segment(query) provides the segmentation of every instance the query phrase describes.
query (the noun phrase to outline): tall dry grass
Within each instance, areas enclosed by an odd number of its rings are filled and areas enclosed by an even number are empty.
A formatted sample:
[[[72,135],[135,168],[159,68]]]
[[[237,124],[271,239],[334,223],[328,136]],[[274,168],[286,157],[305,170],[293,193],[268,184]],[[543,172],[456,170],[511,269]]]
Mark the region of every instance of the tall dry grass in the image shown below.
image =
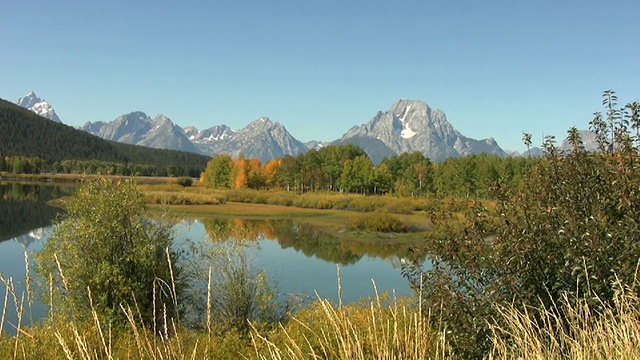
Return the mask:
[[[431,330],[428,317],[424,317],[419,307],[409,301],[378,296],[370,301],[352,305],[333,304],[328,300],[320,298],[291,321],[269,330],[259,324],[252,324],[250,334],[229,331],[223,334],[211,316],[216,294],[207,289],[206,321],[202,329],[186,329],[163,308],[159,308],[152,324],[143,323],[135,303],[121,305],[120,309],[126,316],[128,323],[117,327],[105,320],[93,306],[93,294],[87,288],[87,296],[91,304],[91,315],[88,320],[80,320],[72,314],[57,314],[52,311],[43,323],[23,329],[21,314],[12,335],[0,332],[0,359],[58,358],[91,360],[96,359],[234,359],[238,358],[263,359],[303,359],[314,358],[361,359],[444,359],[448,350],[444,333]],[[4,312],[5,316],[9,306],[15,306],[16,313],[23,314],[29,306],[27,298],[33,295],[20,294],[11,279],[0,277],[5,287]],[[209,285],[216,271],[210,268]],[[63,284],[74,280],[63,277]],[[0,327],[7,323],[3,317]]]
[[[18,345],[23,332],[22,327],[22,319],[24,312],[24,296],[18,296],[15,285],[12,278],[6,278],[0,273],[0,281],[5,287],[5,293],[3,305],[2,317],[0,320],[0,337],[4,335],[7,330],[5,328],[5,324],[7,324],[13,328],[15,332],[14,339],[15,337],[13,352],[13,358],[16,358],[18,353]],[[7,320],[7,316],[8,312],[14,310],[17,315],[17,323],[13,323]],[[11,310],[11,304],[15,307]]]
[[[450,355],[450,349],[447,343],[445,331],[433,329],[430,317],[421,313],[420,306],[416,307],[393,298],[390,305],[386,304],[376,290],[376,298],[369,302],[368,306],[357,305],[351,306],[334,305],[328,300],[319,298],[312,308],[297,317],[288,325],[280,325],[280,332],[271,337],[254,331],[251,336],[254,345],[256,358],[261,359],[394,359],[447,359]]]
[[[493,325],[493,349],[488,359],[574,359],[578,360],[619,359],[640,359],[640,299],[635,291],[620,285],[612,304],[605,303],[596,297],[592,299],[576,298],[566,295],[560,303],[549,309],[545,308],[522,310],[512,306],[499,308],[499,312],[506,325],[502,326]],[[539,321],[533,314],[540,314]]]
[[[205,325],[199,329],[186,329],[162,307],[158,308],[152,325],[143,322],[135,303],[121,305],[120,310],[126,315],[127,323],[118,328],[107,322],[92,305],[91,317],[82,323],[71,314],[61,315],[52,310],[44,322],[26,327],[23,323],[34,295],[28,278],[25,290],[20,291],[12,279],[0,275],[0,284],[4,286],[4,297],[0,298],[3,314],[0,320],[0,358],[7,359],[206,359],[443,359],[454,358],[447,336],[447,332],[431,314],[423,312],[419,299],[400,299],[376,292],[376,296],[356,304],[345,305],[320,298],[297,314],[289,321],[269,330],[259,324],[251,324],[252,330],[248,335],[232,331],[221,333],[211,314],[215,293],[208,286]],[[612,304],[590,299],[566,297],[551,309],[536,309],[507,306],[499,308],[500,324],[492,327],[493,348],[486,359],[640,359],[640,299],[635,291],[620,285]],[[6,318],[9,311],[17,313],[17,321],[11,322]],[[209,269],[209,285],[216,270]],[[87,288],[87,298],[92,299],[92,292]],[[338,282],[340,294],[340,275],[338,271]]]

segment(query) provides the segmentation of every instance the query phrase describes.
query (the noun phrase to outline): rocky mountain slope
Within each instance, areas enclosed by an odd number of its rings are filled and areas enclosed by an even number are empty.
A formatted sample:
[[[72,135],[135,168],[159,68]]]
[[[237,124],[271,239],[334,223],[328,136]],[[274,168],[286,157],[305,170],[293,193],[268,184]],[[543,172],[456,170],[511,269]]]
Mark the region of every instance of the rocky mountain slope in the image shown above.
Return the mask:
[[[241,153],[250,158],[260,158],[263,162],[288,155],[296,155],[308,151],[308,147],[290,134],[282,124],[272,121],[267,117],[263,117],[254,121],[240,130],[234,130],[225,125],[217,125],[201,131],[191,125],[183,129],[173,123],[170,119],[163,115],[159,115],[152,119],[143,112],[132,112],[107,123],[103,122],[88,122],[81,128],[85,131],[109,140],[151,147],[179,150],[200,153],[212,156],[223,153],[236,157]]]
[[[343,143],[352,143],[360,145],[372,158],[381,156],[390,152],[394,154],[419,151],[436,163],[450,157],[455,157],[484,152],[501,156],[508,156],[492,138],[480,140],[469,138],[463,135],[448,122],[445,114],[440,110],[431,108],[425,103],[421,101],[402,99],[394,104],[389,111],[377,113],[369,123],[351,128],[338,142]]]
[[[240,130],[235,131],[224,125],[219,125],[200,131],[193,127],[186,128],[185,132],[190,133],[190,140],[199,148],[202,153],[211,155],[223,153],[236,157],[241,153],[250,158],[259,158],[263,162],[288,155],[296,156],[309,150],[307,146],[292,136],[281,123],[271,121],[268,117],[261,117]]]
[[[152,119],[145,113],[138,111],[121,116],[110,122],[87,122],[81,129],[105,139],[119,142],[156,148],[185,151],[200,153],[200,151],[188,138],[183,129],[176,125],[167,117],[161,114]]]

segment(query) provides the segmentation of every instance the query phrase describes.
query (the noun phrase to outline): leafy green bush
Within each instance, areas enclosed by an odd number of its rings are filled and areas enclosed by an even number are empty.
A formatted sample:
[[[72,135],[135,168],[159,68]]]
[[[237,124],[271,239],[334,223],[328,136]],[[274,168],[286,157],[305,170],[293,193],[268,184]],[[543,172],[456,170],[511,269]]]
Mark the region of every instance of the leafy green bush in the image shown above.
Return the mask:
[[[48,299],[48,303],[56,303],[55,310],[73,314],[77,317],[87,319],[91,317],[93,310],[110,321],[127,322],[120,306],[128,304],[138,308],[141,321],[150,326],[156,323],[155,315],[161,313],[166,308],[169,316],[174,317],[180,313],[177,301],[186,285],[182,269],[177,263],[178,254],[171,249],[173,241],[171,226],[165,223],[149,220],[144,216],[145,204],[144,198],[133,182],[115,182],[102,178],[86,182],[67,205],[68,214],[54,225],[53,231],[43,250],[37,254],[37,271],[46,282],[53,275],[52,293],[55,299]],[[49,288],[49,284],[43,284],[42,288]]]
[[[440,309],[453,332],[451,338],[463,357],[482,357],[490,345],[486,319],[496,317],[495,306],[509,304],[523,305],[535,313],[535,309],[551,309],[569,294],[569,299],[591,299],[589,305],[598,310],[613,304],[615,292],[613,284],[619,281],[629,286],[634,285],[640,257],[640,181],[639,150],[640,106],[631,104],[617,110],[614,93],[606,92],[604,102],[607,109],[606,121],[598,114],[591,124],[600,144],[600,152],[587,152],[576,128],[569,129],[567,139],[571,151],[563,152],[557,148],[553,137],[547,137],[544,146],[545,157],[523,178],[523,185],[517,188],[499,187],[497,192],[500,196],[498,206],[493,210],[478,202],[471,202],[462,229],[434,235],[431,244],[433,268],[425,273],[413,266],[405,267],[404,273],[434,308]],[[567,321],[561,308],[558,321]],[[634,135],[627,128],[637,129]]]

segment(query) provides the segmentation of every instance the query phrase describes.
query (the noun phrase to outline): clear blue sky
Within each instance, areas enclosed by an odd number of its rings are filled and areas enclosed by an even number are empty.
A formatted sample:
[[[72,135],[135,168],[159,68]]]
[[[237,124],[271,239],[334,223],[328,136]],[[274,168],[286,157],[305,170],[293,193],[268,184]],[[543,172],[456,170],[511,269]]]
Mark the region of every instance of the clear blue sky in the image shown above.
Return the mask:
[[[452,124],[465,135],[475,138],[494,137],[504,149],[522,149],[521,132],[531,132],[537,145],[542,133],[564,137],[568,126],[587,128],[593,112],[599,110],[602,90],[617,90],[621,104],[640,99],[640,1],[331,1],[133,1],[31,1],[3,0],[0,4],[0,97],[14,101],[32,91],[51,102],[64,123],[76,126],[95,120],[111,121],[122,114],[141,109],[152,117],[161,112],[182,126],[194,125],[200,129],[223,123],[237,129],[264,115],[285,125],[292,135],[303,141],[337,139],[352,126],[368,122],[379,110],[386,111],[399,98],[418,99],[444,111]]]

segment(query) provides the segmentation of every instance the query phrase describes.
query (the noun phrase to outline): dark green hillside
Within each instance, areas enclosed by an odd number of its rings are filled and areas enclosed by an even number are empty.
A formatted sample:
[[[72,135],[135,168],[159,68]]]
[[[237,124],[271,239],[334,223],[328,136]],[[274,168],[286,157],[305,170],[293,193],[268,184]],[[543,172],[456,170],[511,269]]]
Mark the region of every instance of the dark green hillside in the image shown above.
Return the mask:
[[[157,167],[179,167],[184,173],[204,170],[209,157],[186,152],[150,148],[108,141],[69,126],[57,123],[41,117],[8,101],[0,99],[0,154],[6,156],[37,157],[49,164],[66,160],[97,161],[116,163],[127,163],[151,165]]]

